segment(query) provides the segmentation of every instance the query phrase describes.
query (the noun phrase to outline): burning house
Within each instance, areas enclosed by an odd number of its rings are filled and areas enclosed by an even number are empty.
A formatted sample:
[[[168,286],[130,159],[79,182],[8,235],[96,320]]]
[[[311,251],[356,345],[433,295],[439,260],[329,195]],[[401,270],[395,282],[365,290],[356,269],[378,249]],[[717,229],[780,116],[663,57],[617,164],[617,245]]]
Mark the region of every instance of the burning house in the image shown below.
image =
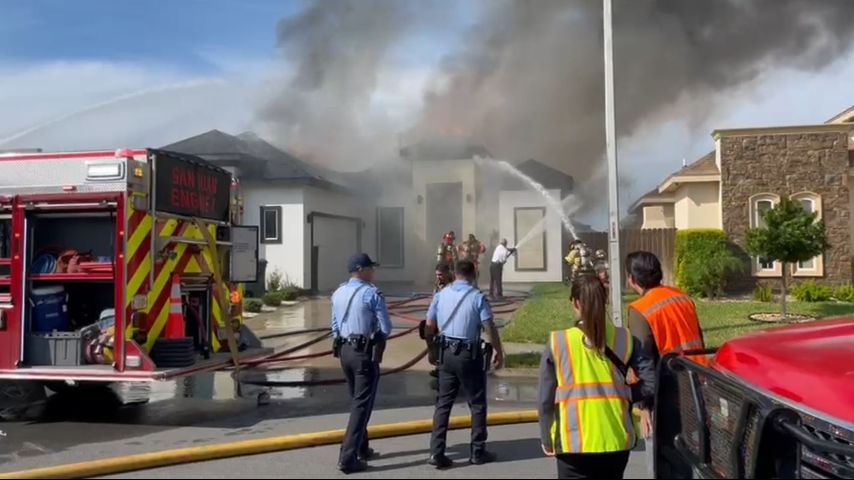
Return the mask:
[[[480,257],[480,270],[487,271],[491,252],[503,237],[520,248],[505,270],[506,282],[534,282],[561,281],[563,273],[563,257],[571,235],[562,218],[572,207],[573,177],[532,159],[510,168],[508,163],[495,160],[484,146],[462,142],[418,143],[400,150],[400,158],[393,162],[383,162],[363,172],[337,173],[297,158],[250,134],[235,136],[214,130],[171,144],[164,148],[196,155],[233,171],[241,180],[246,222],[260,226],[260,256],[267,261],[267,272],[279,271],[292,284],[318,291],[332,291],[345,276],[346,257],[357,251],[365,251],[382,263],[382,281],[423,285],[430,283],[436,261],[436,249],[445,232],[454,231],[459,242],[472,233],[486,245],[487,252]]]

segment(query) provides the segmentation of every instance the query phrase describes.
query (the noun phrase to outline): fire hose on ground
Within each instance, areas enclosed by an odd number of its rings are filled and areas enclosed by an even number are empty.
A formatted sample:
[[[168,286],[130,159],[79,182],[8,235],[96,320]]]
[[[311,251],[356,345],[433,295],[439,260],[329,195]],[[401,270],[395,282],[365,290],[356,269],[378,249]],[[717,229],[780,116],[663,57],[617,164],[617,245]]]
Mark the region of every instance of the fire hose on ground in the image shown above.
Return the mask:
[[[282,436],[269,438],[170,450],[144,454],[128,455],[93,461],[1,474],[0,479],[63,479],[94,478],[150,469],[245,456],[273,453],[304,448],[338,444],[343,440],[344,430],[330,431]],[[368,428],[368,437],[372,440],[424,434],[432,432],[432,419],[372,426]],[[523,410],[488,414],[487,424],[491,426],[510,425],[538,422],[538,416],[536,410]],[[456,416],[451,418],[449,428],[454,430],[471,428],[471,417]]]
[[[324,357],[333,354],[332,350],[294,356],[289,355],[332,337],[328,329],[314,328],[261,337],[265,339],[278,338],[308,333],[327,332],[322,335],[303,343],[274,354],[258,361],[247,364],[249,368],[264,366],[268,367],[259,370],[264,373],[269,373],[287,370],[289,367],[281,367],[269,368],[269,366],[290,362]],[[253,373],[249,371],[237,371],[233,374],[240,383],[255,386],[277,388],[323,386],[337,385],[346,383],[346,379],[340,378],[310,381],[289,381],[255,380],[246,377],[243,373]],[[427,294],[413,294],[410,298],[399,301],[389,302],[390,315],[411,322],[421,322],[420,318],[410,314],[426,310],[423,305],[408,307],[405,311],[401,311],[406,305],[427,298]],[[419,363],[429,353],[426,349],[401,366],[381,372],[381,377],[403,372]],[[512,313],[515,309],[500,309],[504,306],[514,305],[519,301],[514,298],[509,298],[492,311],[497,314]],[[417,325],[392,335],[387,340],[393,340],[415,332],[419,329]]]

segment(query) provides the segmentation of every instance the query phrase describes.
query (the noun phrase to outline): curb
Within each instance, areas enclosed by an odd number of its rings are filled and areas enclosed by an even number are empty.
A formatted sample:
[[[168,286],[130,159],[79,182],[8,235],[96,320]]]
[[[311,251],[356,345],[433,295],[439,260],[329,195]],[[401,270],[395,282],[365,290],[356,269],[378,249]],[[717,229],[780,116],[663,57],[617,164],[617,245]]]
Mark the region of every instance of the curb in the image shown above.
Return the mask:
[[[497,371],[492,372],[492,375],[497,378],[539,378],[539,370],[536,368],[504,368]]]
[[[210,445],[104,459],[86,462],[1,474],[0,479],[71,479],[99,477],[142,470],[244,456],[262,454],[341,443],[345,430],[329,431],[285,436],[262,439]],[[413,421],[373,426],[368,429],[369,439],[389,438],[427,433],[432,431],[432,420]],[[488,425],[494,426],[538,422],[538,416],[536,410],[525,410],[490,414],[487,418]],[[454,430],[471,428],[471,417],[457,416],[450,419],[449,428]]]

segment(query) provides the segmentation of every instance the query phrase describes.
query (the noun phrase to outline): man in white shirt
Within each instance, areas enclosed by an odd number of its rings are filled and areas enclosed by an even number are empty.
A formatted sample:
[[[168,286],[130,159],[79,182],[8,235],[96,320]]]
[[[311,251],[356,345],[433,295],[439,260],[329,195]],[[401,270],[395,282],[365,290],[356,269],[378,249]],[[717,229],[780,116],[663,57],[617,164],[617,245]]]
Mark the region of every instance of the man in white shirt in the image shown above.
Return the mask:
[[[517,252],[517,248],[507,248],[507,239],[502,239],[500,243],[494,251],[491,262],[490,271],[490,297],[492,300],[503,298],[503,268],[510,256]]]

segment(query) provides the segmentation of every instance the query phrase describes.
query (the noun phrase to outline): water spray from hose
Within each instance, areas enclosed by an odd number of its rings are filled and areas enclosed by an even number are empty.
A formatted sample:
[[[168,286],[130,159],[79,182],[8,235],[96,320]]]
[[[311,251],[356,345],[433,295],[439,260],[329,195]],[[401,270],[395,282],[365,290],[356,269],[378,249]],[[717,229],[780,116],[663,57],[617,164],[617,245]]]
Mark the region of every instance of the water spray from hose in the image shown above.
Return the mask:
[[[489,166],[493,165],[521,180],[531,188],[540,194],[544,199],[548,208],[554,213],[559,216],[564,227],[571,235],[574,240],[577,236],[574,227],[560,200],[554,196],[541,184],[517,169],[507,161],[479,157],[475,156],[473,159],[476,164],[480,166]],[[514,246],[517,247],[523,242],[521,240]],[[524,240],[530,240],[530,237]]]
[[[202,80],[195,80],[175,83],[148,88],[125,94],[100,102],[93,104],[78,110],[63,114],[0,139],[0,146],[4,145],[21,138],[36,132],[78,116],[115,105],[116,104],[148,95],[178,90],[197,88],[203,86],[223,84],[223,81],[218,79],[206,79]]]

